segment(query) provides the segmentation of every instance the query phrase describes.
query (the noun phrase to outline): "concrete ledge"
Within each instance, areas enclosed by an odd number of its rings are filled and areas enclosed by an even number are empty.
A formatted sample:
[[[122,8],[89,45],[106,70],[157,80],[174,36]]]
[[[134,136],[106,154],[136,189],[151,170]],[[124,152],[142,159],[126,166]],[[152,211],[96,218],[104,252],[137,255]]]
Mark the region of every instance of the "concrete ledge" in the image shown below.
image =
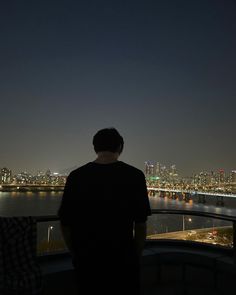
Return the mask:
[[[192,244],[185,245],[171,242],[166,244],[157,242],[157,243],[149,245],[148,249],[145,249],[142,264],[142,276],[143,294],[149,290],[147,294],[200,294],[225,294],[225,288],[234,285],[234,280],[236,273],[236,267],[233,261],[232,252],[227,250],[208,247],[196,247]]]
[[[53,274],[58,272],[69,271],[73,270],[73,267],[70,254],[67,252],[65,253],[57,254],[41,256],[42,257],[38,257],[38,260],[40,264],[42,271],[43,275],[46,276],[50,274]]]
[[[163,294],[190,294],[192,295],[201,293],[201,295],[206,294],[225,294],[225,288],[230,286],[234,287],[236,272],[232,256],[224,253],[215,249],[212,250],[203,248],[185,247],[175,244],[167,245],[158,243],[147,246],[144,251],[141,263],[141,275],[142,295]],[[62,255],[51,255],[47,257],[43,257],[39,258],[44,276],[44,288],[43,295],[55,294],[60,295],[69,294],[76,295],[76,287],[73,268],[71,261],[70,255],[66,253]]]

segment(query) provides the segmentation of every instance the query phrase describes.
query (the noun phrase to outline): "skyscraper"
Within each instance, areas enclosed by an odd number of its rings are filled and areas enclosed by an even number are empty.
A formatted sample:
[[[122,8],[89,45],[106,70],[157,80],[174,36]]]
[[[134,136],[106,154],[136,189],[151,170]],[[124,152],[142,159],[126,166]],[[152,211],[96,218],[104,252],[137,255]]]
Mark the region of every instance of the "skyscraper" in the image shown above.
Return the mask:
[[[12,179],[12,174],[11,170],[5,167],[1,169],[0,178],[0,182],[3,184],[11,183]]]

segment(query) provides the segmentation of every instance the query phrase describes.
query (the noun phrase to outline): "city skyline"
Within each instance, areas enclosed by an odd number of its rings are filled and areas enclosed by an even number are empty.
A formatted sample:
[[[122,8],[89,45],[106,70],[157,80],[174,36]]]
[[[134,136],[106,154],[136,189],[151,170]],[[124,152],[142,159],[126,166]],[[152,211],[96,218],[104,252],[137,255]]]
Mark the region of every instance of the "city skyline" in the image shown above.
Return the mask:
[[[1,139],[0,152],[0,167],[9,167],[14,170],[34,172],[36,168],[45,171],[49,169],[56,171],[77,167],[95,159],[92,143],[92,136],[101,128],[116,127],[125,140],[124,151],[119,159],[142,169],[147,157],[152,160],[159,159],[168,166],[175,164],[184,176],[203,171],[223,169],[227,171],[236,170],[235,153],[236,147],[235,130],[236,86],[234,82],[236,77],[236,5],[235,1],[201,0],[196,2],[184,0],[146,1],[69,1],[43,1],[37,2],[12,0],[1,3],[0,18],[1,31],[0,62]]]
[[[151,187],[158,190],[177,191],[181,192],[186,191],[194,193],[201,192],[212,193],[222,197],[224,194],[228,195],[232,195],[236,193],[236,170],[228,172],[222,169],[215,171],[202,171],[198,173],[183,177],[182,177],[175,164],[168,167],[158,162],[156,164],[146,161],[144,167],[144,173],[149,193],[152,194],[156,191],[151,191]],[[9,191],[24,191],[55,190],[63,190],[70,171],[66,173],[54,172],[48,169],[47,171],[37,171],[37,173],[29,173],[27,172],[15,173],[7,167],[0,168],[0,192]],[[91,184],[93,183],[94,179],[91,179]]]
[[[186,175],[175,166],[177,165],[173,163],[169,166],[164,163],[157,161],[152,161],[148,160],[150,161],[145,161],[141,170],[142,170],[145,175],[145,176],[152,175],[157,175],[161,173],[161,171],[164,171],[171,172],[177,175],[181,178],[190,178],[204,173],[205,174],[213,174],[222,173],[226,176],[227,174],[229,177],[230,173],[232,173],[236,175],[236,169],[227,170],[225,169],[219,168],[215,170],[214,169],[206,170],[203,169],[198,171],[194,171],[188,175]],[[53,175],[68,176],[70,172],[74,170],[75,169],[79,168],[79,166],[74,166],[66,169],[60,170],[53,170],[49,167],[45,169],[39,169],[35,168],[34,170],[25,170],[21,169],[17,170],[11,167],[5,166],[4,167],[0,167],[0,176],[2,170],[5,170],[13,176],[18,176],[16,175],[24,174],[36,176],[37,175]]]

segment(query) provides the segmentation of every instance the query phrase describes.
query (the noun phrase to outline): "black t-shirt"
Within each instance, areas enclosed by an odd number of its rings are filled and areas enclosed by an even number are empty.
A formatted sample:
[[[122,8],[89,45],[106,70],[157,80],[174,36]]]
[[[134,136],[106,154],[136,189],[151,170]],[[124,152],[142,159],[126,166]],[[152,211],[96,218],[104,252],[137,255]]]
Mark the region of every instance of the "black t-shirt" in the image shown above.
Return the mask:
[[[67,179],[60,207],[58,213],[60,220],[62,224],[71,228],[73,241],[76,248],[85,249],[90,249],[94,247],[101,250],[108,247],[112,249],[117,248],[127,250],[128,244],[132,248],[133,234],[133,226],[134,222],[145,222],[151,213],[147,190],[145,177],[142,171],[121,161],[119,161],[109,164],[99,164],[94,162],[90,162],[71,172]]]

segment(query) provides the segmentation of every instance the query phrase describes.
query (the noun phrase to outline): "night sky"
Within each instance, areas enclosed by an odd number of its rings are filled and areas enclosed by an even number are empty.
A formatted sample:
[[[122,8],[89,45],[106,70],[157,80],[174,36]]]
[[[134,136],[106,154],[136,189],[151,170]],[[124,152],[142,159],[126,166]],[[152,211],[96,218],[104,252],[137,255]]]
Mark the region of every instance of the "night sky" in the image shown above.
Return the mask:
[[[140,1],[118,0],[53,1],[47,0],[23,1],[2,0],[0,6],[0,97],[1,117],[0,168],[6,166],[14,171],[26,171],[33,172],[49,169],[54,172],[84,164],[95,159],[92,143],[92,136],[101,128],[116,127],[126,141],[121,159],[143,170],[145,161],[159,162],[167,166],[175,164],[180,174],[184,176],[203,171],[222,169],[228,171],[236,169],[235,153],[236,149],[235,127],[236,89],[236,2],[232,0],[224,0],[170,1],[166,0]]]

